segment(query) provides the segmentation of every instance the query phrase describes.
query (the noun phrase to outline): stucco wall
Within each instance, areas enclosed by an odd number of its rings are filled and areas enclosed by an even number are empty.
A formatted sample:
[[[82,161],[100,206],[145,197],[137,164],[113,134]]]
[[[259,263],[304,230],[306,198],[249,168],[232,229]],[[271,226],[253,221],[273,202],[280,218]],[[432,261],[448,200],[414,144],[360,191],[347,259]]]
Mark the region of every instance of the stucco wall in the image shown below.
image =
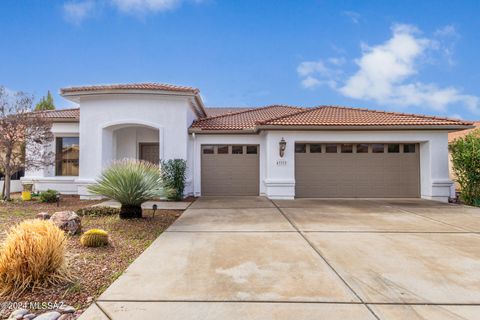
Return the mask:
[[[23,189],[22,185],[21,180],[11,180],[10,189],[12,193],[16,192],[20,192],[24,190]],[[3,190],[4,181],[2,179],[0,182],[0,190]]]
[[[114,145],[113,143],[115,159],[125,159],[123,158],[138,159],[139,157],[139,143],[159,143],[159,133],[158,129],[153,129],[141,127],[126,127],[114,131]]]
[[[133,95],[127,94],[117,95],[113,94],[106,96],[90,97],[82,98],[80,105],[80,175],[77,181],[79,185],[79,195],[88,195],[85,186],[93,182],[103,169],[115,158],[113,149],[114,141],[114,131],[120,126],[139,125],[150,128],[136,132],[153,139],[152,130],[158,133],[158,139],[160,146],[160,159],[171,159],[176,158],[187,159],[188,137],[188,119],[189,105],[188,98],[182,97],[151,95]],[[117,140],[117,155],[133,155],[133,149],[122,149]]]

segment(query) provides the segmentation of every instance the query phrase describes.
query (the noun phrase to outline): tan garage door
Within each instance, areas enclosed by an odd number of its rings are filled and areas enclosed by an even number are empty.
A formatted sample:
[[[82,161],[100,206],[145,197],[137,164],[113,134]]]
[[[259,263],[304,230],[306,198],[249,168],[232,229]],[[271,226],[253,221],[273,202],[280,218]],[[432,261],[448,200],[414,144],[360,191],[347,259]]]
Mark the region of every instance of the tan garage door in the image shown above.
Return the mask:
[[[299,143],[295,144],[295,159],[296,197],[346,198],[351,197],[369,198],[396,197],[420,197],[420,189],[419,145],[415,144],[403,143],[358,143],[354,144]]]
[[[256,145],[202,145],[201,178],[201,192],[203,196],[255,196],[259,195],[259,147]]]

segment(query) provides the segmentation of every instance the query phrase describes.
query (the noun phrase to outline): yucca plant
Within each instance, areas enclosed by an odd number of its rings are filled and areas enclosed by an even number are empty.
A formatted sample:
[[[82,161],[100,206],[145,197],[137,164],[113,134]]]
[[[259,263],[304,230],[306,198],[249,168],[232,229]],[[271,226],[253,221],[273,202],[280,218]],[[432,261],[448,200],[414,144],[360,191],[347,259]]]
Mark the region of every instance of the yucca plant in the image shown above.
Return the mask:
[[[159,166],[143,161],[126,159],[126,160],[115,161],[111,166],[103,171],[96,184],[89,186],[88,190],[93,194],[100,195],[117,201],[121,204],[120,215],[121,219],[142,218],[142,213],[141,204],[146,201],[162,196],[163,192],[161,174]]]

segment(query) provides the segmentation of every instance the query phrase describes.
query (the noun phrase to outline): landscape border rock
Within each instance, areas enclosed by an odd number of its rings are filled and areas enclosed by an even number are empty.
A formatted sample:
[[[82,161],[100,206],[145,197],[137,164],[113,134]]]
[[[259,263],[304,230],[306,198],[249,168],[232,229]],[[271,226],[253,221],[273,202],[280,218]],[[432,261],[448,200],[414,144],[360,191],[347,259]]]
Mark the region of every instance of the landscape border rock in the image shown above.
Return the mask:
[[[73,235],[81,232],[81,218],[73,211],[62,211],[58,212],[55,212],[49,219],[58,226],[62,230],[66,232],[71,235]]]

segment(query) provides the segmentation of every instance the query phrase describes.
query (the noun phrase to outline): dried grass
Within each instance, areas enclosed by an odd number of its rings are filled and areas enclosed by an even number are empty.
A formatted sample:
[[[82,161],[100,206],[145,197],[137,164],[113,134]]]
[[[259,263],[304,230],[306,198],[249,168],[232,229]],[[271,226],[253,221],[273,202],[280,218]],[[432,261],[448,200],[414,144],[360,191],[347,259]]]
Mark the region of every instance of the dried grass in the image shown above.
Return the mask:
[[[13,297],[22,293],[28,289],[40,288],[45,285],[52,284],[59,284],[71,280],[67,270],[67,265],[65,256],[66,248],[66,240],[64,232],[61,230],[50,221],[34,220],[26,220],[11,228],[8,233],[6,238],[1,247],[0,256],[0,297]]]

